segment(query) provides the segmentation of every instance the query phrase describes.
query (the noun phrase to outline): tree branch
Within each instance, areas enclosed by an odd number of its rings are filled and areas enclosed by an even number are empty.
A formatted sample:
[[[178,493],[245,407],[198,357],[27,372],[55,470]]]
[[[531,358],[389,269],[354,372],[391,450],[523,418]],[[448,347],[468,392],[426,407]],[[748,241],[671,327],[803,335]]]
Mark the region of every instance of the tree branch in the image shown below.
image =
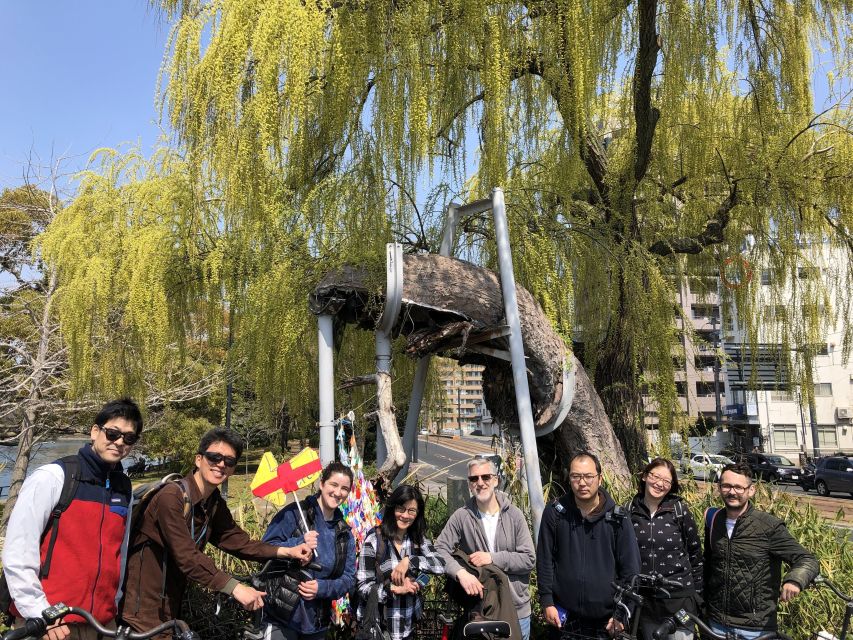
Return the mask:
[[[723,242],[725,229],[730,220],[730,210],[739,203],[738,182],[733,180],[730,184],[730,191],[728,196],[718,207],[715,213],[705,226],[702,232],[693,237],[683,237],[657,241],[649,249],[650,253],[662,256],[666,256],[674,254],[698,254],[708,246]]]
[[[651,83],[657,60],[657,54],[660,48],[656,28],[656,17],[657,5],[656,0],[640,0],[638,4],[639,34],[639,47],[633,82],[634,104],[634,113],[636,124],[636,155],[634,167],[634,178],[638,183],[646,175],[651,158],[651,149],[657,122],[660,116],[660,111],[651,105]]]

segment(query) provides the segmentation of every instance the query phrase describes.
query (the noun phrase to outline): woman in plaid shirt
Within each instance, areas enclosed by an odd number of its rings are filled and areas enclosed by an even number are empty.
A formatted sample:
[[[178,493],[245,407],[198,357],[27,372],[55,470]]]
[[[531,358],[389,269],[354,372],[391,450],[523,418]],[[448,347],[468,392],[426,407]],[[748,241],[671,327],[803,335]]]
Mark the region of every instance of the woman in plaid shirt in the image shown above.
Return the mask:
[[[413,635],[416,622],[421,615],[422,603],[419,593],[421,586],[416,580],[420,574],[444,574],[444,564],[430,540],[425,537],[426,526],[423,497],[418,489],[409,485],[400,485],[389,496],[384,506],[381,525],[368,533],[363,544],[358,564],[357,585],[359,605],[356,616],[359,622],[363,621],[365,605],[372,589],[377,587],[380,606],[380,624],[389,634],[392,640],[406,640]]]

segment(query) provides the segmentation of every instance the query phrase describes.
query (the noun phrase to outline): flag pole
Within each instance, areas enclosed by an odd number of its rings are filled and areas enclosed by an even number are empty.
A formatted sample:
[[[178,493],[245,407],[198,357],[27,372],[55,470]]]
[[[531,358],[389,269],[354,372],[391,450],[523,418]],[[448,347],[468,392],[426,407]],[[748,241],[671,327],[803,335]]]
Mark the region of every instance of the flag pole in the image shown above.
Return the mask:
[[[308,524],[301,506],[301,502],[295,492],[293,492],[294,499],[296,503],[302,522],[304,530],[306,535],[309,530]],[[317,549],[315,548],[313,552],[314,557],[318,559]]]

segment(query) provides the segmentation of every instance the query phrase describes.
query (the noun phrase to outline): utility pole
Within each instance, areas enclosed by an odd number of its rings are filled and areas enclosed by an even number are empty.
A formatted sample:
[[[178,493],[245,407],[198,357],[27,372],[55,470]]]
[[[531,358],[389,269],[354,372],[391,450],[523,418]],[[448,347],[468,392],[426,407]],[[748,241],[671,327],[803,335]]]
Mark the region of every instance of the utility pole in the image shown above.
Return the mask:
[[[805,377],[804,384],[805,388],[805,392],[809,407],[813,452],[813,459],[820,457],[820,447],[818,434],[817,415],[814,391],[813,366],[813,358],[812,345],[807,344],[800,347],[803,354],[803,361]]]
[[[715,350],[713,364],[715,402],[716,415],[715,416],[716,428],[719,430],[722,426],[722,415],[720,385],[720,372],[719,351],[721,344],[721,330],[717,330],[717,321],[721,319],[721,308],[718,302],[717,315],[712,315],[712,322]]]

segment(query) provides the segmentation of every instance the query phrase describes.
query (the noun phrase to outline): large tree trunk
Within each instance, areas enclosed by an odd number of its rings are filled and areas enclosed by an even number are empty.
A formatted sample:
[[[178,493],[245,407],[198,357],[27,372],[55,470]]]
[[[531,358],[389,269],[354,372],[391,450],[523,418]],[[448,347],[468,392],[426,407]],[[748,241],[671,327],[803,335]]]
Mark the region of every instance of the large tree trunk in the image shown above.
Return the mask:
[[[624,289],[620,287],[620,312],[615,314],[611,321],[595,372],[595,386],[625,453],[629,466],[634,469],[641,469],[647,453],[645,436],[641,413],[642,405],[642,397],[637,383],[638,377],[631,341],[625,326],[627,316]]]
[[[509,352],[504,330],[504,310],[499,278],[495,273],[460,260],[431,254],[404,255],[404,278],[403,307],[395,331],[407,337],[407,354],[414,357],[436,354],[456,359],[461,363],[484,364],[483,383],[485,401],[496,421],[504,427],[515,428],[518,424],[510,364],[500,356]],[[556,442],[566,453],[587,450],[598,455],[614,479],[625,484],[629,481],[629,471],[622,449],[598,397],[582,367],[553,328],[541,308],[528,291],[518,286],[517,293],[535,427],[542,430],[558,416],[563,393],[563,367],[575,368],[574,399],[570,413],[557,427]],[[355,266],[349,266],[324,278],[311,296],[310,307],[315,314],[333,314],[339,323],[352,323],[373,331],[382,306],[375,304],[378,292],[372,289],[377,277]],[[564,464],[567,458],[562,455],[557,461]]]

